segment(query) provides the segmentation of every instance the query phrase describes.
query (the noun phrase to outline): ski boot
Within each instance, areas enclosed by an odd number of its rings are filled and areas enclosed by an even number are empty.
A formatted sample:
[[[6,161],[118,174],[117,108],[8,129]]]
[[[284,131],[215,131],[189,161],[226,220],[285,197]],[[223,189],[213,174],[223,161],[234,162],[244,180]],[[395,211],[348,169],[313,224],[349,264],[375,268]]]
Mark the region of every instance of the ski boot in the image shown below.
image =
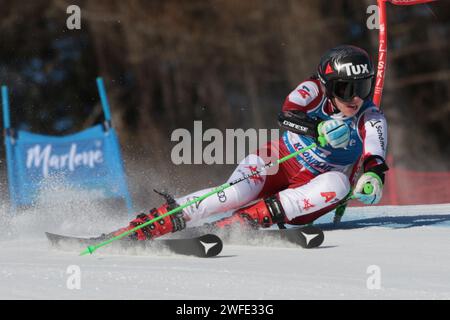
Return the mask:
[[[263,228],[267,228],[275,224],[282,224],[288,221],[287,220],[284,211],[279,200],[276,196],[273,196],[259,201],[249,206],[239,209],[230,216],[212,223],[214,228],[221,229],[237,226],[254,229]]]
[[[178,212],[167,216],[144,227],[128,235],[129,240],[137,240],[142,241],[154,239],[165,234],[182,230],[186,227],[186,221],[183,215],[183,212]],[[130,222],[129,226],[120,229],[109,235],[113,236],[117,236],[132,229],[164,214],[177,207],[178,205],[172,196],[166,193],[159,192],[155,190],[154,191],[166,198],[167,203],[158,208],[154,208],[149,211],[149,213],[140,213],[135,219]]]

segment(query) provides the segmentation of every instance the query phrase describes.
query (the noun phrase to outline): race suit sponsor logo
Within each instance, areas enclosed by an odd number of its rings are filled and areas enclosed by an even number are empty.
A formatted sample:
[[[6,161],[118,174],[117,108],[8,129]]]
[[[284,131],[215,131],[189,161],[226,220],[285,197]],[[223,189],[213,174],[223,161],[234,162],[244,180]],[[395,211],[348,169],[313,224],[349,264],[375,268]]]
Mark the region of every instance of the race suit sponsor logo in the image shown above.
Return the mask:
[[[287,120],[284,120],[283,123],[283,125],[288,127],[293,128],[305,133],[308,132],[308,128],[294,123]]]
[[[256,174],[258,170],[257,166],[248,166],[245,168],[248,168],[250,170],[251,174],[255,174],[255,175],[250,176],[249,179],[255,182],[255,184],[262,183],[264,183],[264,179],[260,174]]]
[[[202,200],[196,201],[194,205],[196,209],[199,209],[199,207],[201,203],[204,199],[200,199]],[[199,199],[201,197],[195,196],[191,199],[188,198],[187,200],[190,201]]]
[[[309,171],[315,174],[322,173],[330,171],[337,171],[344,172],[348,166],[335,164],[328,162],[328,155],[331,155],[331,152],[325,149],[319,148],[315,148],[305,152],[297,156],[296,159],[299,163]],[[302,141],[300,135],[294,133],[286,132],[283,136],[283,141],[288,149],[291,153],[301,149],[308,145]]]
[[[219,202],[224,203],[228,200],[227,199],[226,195],[224,191],[221,191],[217,193],[217,194],[219,201]]]
[[[307,99],[305,98],[310,97],[310,89],[305,85],[304,85],[300,88],[302,89],[297,90],[298,92],[302,97],[302,98]]]
[[[336,196],[336,192],[321,192],[321,196],[325,198],[325,202],[327,203],[333,200]]]
[[[376,129],[378,138],[380,143],[380,146],[384,152],[385,150],[385,141],[383,129],[383,124],[381,120],[376,120],[376,119],[374,120],[370,120],[368,121],[371,126],[371,127]]]
[[[331,171],[334,167],[330,165],[329,165],[325,162],[319,160],[314,157],[315,153],[308,151],[305,152],[299,155],[310,167],[317,171],[322,173],[325,172]],[[300,143],[296,143],[294,146],[295,149],[298,150],[304,147]]]
[[[385,142],[383,132],[383,127],[380,125],[376,127],[377,132],[379,141],[380,143],[380,145],[383,151],[385,151]]]
[[[356,140],[355,139],[351,139],[349,142],[349,147],[352,147],[356,145]]]
[[[381,120],[369,120],[369,122],[372,127],[372,128],[376,126],[377,124],[381,123]]]
[[[312,204],[310,200],[311,199],[305,199],[301,200],[303,201],[303,210],[310,210],[308,209],[312,208],[316,206]]]

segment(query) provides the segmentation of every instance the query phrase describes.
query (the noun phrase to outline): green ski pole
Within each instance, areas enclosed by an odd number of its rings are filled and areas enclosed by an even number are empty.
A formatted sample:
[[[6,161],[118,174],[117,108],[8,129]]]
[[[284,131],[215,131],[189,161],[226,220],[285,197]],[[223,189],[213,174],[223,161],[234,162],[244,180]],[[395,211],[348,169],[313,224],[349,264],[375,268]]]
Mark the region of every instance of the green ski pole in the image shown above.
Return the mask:
[[[342,202],[342,203],[337,206],[335,210],[335,215],[333,221],[334,224],[338,224],[341,220],[346,210],[349,201],[352,200],[356,199],[355,195],[353,193],[353,188],[351,188],[350,192]],[[368,182],[363,186],[363,193],[366,194],[371,194],[373,191],[373,185]]]
[[[296,151],[280,159],[275,162],[270,162],[266,164],[260,169],[231,182],[226,183],[216,188],[211,191],[200,197],[187,202],[179,207],[175,208],[164,214],[146,222],[138,226],[119,235],[98,244],[89,246],[83,251],[79,255],[85,255],[94,253],[98,249],[124,237],[146,226],[164,218],[165,217],[181,211],[185,208],[191,205],[201,201],[232,186],[236,184],[252,177],[260,174],[263,170],[274,166],[282,163],[292,158],[313,148],[317,147],[316,143],[312,143],[312,144],[306,147]]]

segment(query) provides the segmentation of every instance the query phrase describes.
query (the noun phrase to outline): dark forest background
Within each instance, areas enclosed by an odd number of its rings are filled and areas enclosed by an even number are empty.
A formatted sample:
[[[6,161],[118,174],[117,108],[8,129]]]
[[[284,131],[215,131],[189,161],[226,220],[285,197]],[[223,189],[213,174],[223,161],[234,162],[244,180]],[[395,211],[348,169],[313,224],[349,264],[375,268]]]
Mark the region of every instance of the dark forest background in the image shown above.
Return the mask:
[[[209,0],[92,0],[88,1],[44,0],[0,0],[0,83],[9,85],[13,126],[41,133],[63,135],[79,131],[103,120],[94,78],[99,75],[104,78],[112,110],[113,124],[118,131],[134,198],[144,206],[153,200],[152,187],[165,187],[181,193],[223,182],[234,167],[229,165],[172,165],[169,152],[176,143],[169,141],[172,130],[179,128],[193,130],[193,120],[203,120],[203,130],[210,128],[277,128],[276,116],[286,96],[299,82],[313,74],[322,53],[335,45],[346,43],[364,47],[377,60],[378,31],[366,28],[367,7],[376,1],[348,0]],[[449,40],[450,36],[450,1],[439,1],[428,5],[397,7],[388,4],[388,64],[382,106],[389,122],[389,152],[397,166],[420,171],[439,171],[450,170]],[[81,7],[81,30],[67,30],[67,7],[73,3]],[[5,170],[3,159],[1,165],[3,175]],[[4,159],[3,145],[0,156]]]

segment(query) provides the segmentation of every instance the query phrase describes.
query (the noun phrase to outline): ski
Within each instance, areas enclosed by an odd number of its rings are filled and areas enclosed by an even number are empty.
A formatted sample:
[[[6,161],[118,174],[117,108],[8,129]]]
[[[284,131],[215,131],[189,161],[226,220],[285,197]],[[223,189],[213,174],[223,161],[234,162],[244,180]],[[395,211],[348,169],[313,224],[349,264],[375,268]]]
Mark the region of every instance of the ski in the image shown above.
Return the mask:
[[[138,246],[139,247],[158,250],[159,249],[166,249],[176,254],[200,257],[204,258],[217,256],[222,251],[223,245],[222,240],[217,235],[211,234],[205,234],[194,237],[171,239],[160,239],[144,241],[136,241],[125,239],[125,238],[117,241],[121,248],[130,248]],[[75,237],[56,234],[45,232],[46,235],[52,246],[63,248],[66,245],[91,245],[106,240],[105,236],[90,238]]]
[[[324,234],[322,230],[315,226],[306,226],[283,229],[252,229],[246,228],[243,230],[237,226],[233,228],[229,228],[219,229],[207,224],[203,226],[195,227],[187,229],[179,233],[180,236],[185,237],[194,237],[205,233],[217,235],[226,242],[234,243],[235,242],[234,238],[238,238],[238,242],[246,241],[253,242],[259,238],[266,240],[270,239],[286,241],[296,244],[303,248],[307,249],[319,247],[324,242]]]
[[[263,236],[267,236],[272,237],[294,243],[306,249],[317,248],[323,243],[324,239],[324,235],[323,231],[319,228],[314,226],[306,226],[298,228],[280,229],[275,229],[263,230],[265,229],[258,230]]]

